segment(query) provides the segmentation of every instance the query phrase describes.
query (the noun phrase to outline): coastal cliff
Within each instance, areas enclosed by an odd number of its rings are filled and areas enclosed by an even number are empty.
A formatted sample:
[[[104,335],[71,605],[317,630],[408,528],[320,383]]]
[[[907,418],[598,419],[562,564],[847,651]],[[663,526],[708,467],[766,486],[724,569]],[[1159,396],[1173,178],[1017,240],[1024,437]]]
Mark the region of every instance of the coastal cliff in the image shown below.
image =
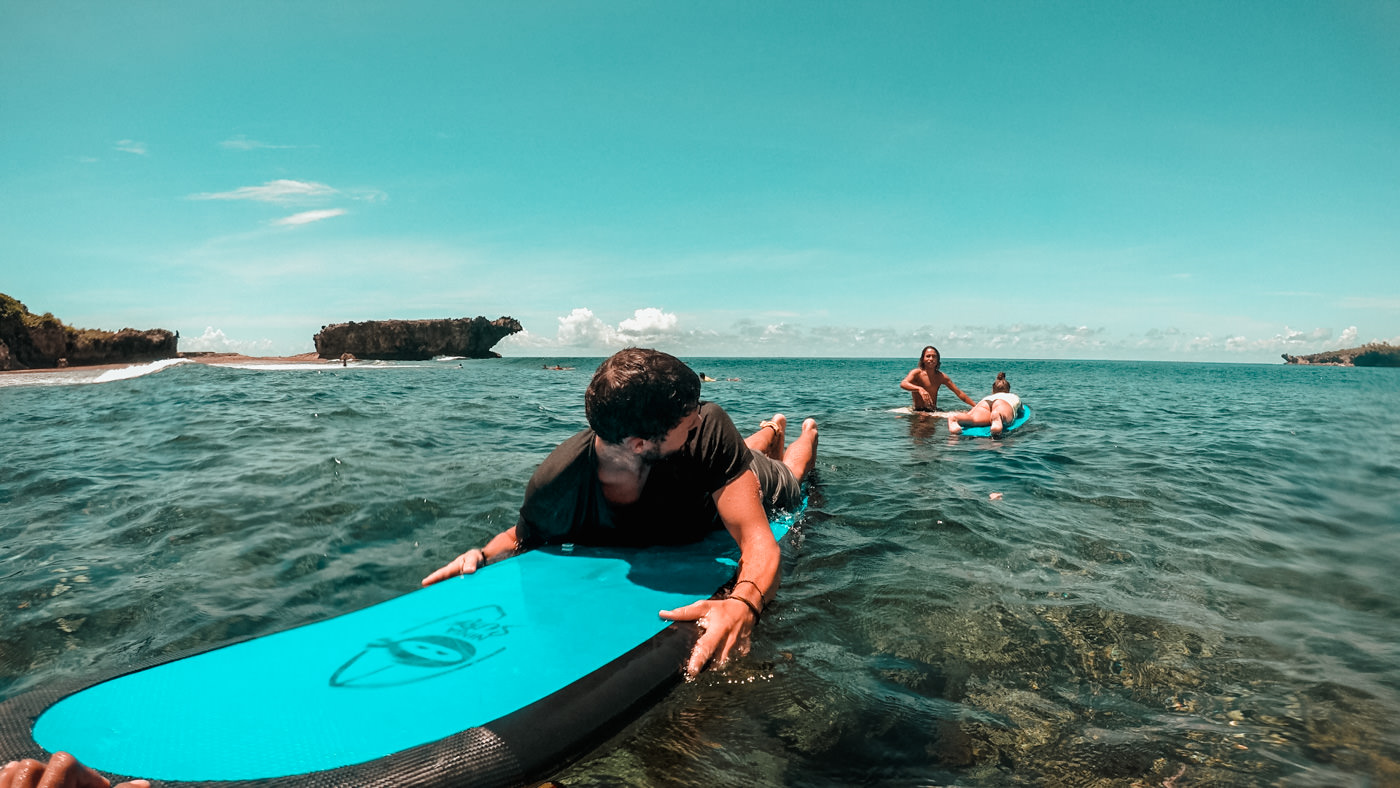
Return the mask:
[[[325,326],[313,337],[317,353],[322,358],[337,359],[346,353],[358,359],[393,360],[424,360],[439,356],[460,356],[468,358],[487,358],[500,357],[491,348],[500,340],[523,329],[521,324],[512,317],[501,317],[493,322],[479,316],[472,319],[400,320],[353,322]]]
[[[1372,343],[1358,347],[1320,353],[1300,356],[1281,354],[1287,364],[1305,365],[1352,366],[1384,366],[1389,367],[1400,366],[1400,348],[1386,343]]]
[[[175,357],[177,353],[177,335],[163,329],[140,330],[124,328],[116,332],[76,328],[66,325],[52,314],[34,315],[18,300],[0,293],[0,371],[121,363],[145,362]]]

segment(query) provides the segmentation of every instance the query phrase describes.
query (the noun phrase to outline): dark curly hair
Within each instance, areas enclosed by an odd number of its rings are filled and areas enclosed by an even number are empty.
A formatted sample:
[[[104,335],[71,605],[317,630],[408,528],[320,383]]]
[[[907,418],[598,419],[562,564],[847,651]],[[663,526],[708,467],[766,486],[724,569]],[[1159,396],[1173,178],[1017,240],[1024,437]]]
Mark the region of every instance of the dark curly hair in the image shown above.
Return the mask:
[[[631,436],[658,442],[700,403],[701,381],[696,373],[674,356],[653,349],[627,348],[606,359],[596,371],[585,393],[585,409],[589,426],[606,442],[616,444]]]

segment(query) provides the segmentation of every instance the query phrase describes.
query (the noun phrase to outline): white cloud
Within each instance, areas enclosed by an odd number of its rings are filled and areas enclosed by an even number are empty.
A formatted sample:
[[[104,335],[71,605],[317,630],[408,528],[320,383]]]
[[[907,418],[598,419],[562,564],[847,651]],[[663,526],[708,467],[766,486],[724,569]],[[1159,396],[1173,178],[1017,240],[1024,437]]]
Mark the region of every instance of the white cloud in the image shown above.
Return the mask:
[[[148,150],[146,144],[142,142],[126,139],[117,142],[114,146],[116,150],[137,155],[148,155]]]
[[[620,333],[630,336],[652,336],[672,333],[676,330],[679,320],[675,314],[665,313],[657,308],[649,307],[635,310],[633,318],[623,320],[618,327]]]
[[[1273,337],[1272,342],[1283,345],[1298,345],[1318,342],[1329,339],[1332,333],[1330,329],[1316,328],[1309,332],[1295,330],[1285,326],[1284,333]]]
[[[1285,326],[1282,332],[1263,338],[1253,338],[1236,333],[1219,339],[1209,333],[1185,339],[1186,334],[1177,329],[1151,329],[1130,346],[1141,351],[1156,351],[1174,357],[1215,357],[1221,360],[1242,356],[1276,357],[1282,353],[1298,355],[1335,349],[1355,344],[1356,329],[1352,327],[1343,332],[1340,338],[1334,339],[1332,329],[1320,327],[1309,330],[1295,329]]]
[[[499,347],[524,350],[596,353],[611,352],[625,346],[646,343],[678,348],[700,334],[681,330],[678,316],[653,307],[640,308],[634,311],[633,316],[623,320],[615,327],[598,318],[589,307],[577,307],[566,315],[557,318],[557,330],[553,339],[526,330],[502,340]]]
[[[272,144],[246,138],[244,135],[235,135],[237,136],[221,142],[220,146],[228,149],[246,151],[266,149],[289,149],[297,146]]]
[[[366,188],[355,188],[344,191],[344,194],[354,200],[368,202],[379,202],[387,199],[387,194],[381,190]]]
[[[203,335],[193,339],[181,337],[179,341],[179,350],[189,352],[229,352],[247,355],[271,355],[273,344],[270,339],[250,340],[234,340],[227,337],[223,331],[210,326],[205,329]]]
[[[1284,352],[1297,355],[1355,345],[1358,333],[1349,327],[1340,340],[1328,328],[1298,329],[1286,327],[1270,336],[1252,336],[1235,331],[1224,334],[1185,330],[1174,326],[1149,329],[1139,334],[1115,332],[1106,327],[1066,323],[1020,323],[1008,325],[920,326],[912,329],[865,325],[807,325],[776,313],[744,317],[725,328],[686,328],[677,316],[652,307],[640,309],[614,327],[588,309],[580,306],[558,320],[555,337],[525,331],[501,341],[497,349],[522,355],[578,354],[603,356],[629,344],[654,346],[682,356],[742,356],[912,357],[926,344],[935,344],[950,358],[1000,357],[1015,358],[1146,359],[1197,361],[1272,361]]]
[[[307,224],[343,215],[347,212],[343,209],[326,209],[324,210],[314,210],[302,212],[276,220],[272,224],[279,226],[294,226]]]
[[[189,199],[206,200],[250,200],[264,202],[285,203],[319,199],[335,196],[340,192],[326,184],[283,179],[268,182],[260,186],[241,187],[232,191],[191,195]]]
[[[572,310],[569,315],[558,318],[557,342],[561,345],[597,348],[615,346],[621,341],[621,334],[596,317],[590,309],[580,307]]]

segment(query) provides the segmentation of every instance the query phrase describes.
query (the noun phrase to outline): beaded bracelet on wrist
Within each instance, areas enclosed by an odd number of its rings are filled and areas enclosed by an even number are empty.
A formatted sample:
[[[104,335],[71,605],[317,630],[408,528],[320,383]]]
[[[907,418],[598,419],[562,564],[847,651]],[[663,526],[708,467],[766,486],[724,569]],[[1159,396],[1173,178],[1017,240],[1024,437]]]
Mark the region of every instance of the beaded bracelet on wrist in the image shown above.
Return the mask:
[[[761,613],[760,609],[743,597],[734,595],[732,593],[725,598],[740,601],[749,609],[753,616],[755,625],[757,625],[761,619]]]

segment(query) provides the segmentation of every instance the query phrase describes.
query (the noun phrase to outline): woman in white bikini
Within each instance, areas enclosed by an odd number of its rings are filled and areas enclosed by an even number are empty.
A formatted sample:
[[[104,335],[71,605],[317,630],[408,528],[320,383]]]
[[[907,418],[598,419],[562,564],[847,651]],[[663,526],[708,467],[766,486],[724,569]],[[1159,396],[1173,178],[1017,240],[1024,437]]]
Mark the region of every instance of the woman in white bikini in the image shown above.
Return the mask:
[[[969,411],[949,414],[947,420],[949,432],[953,434],[960,434],[964,426],[990,426],[991,434],[998,435],[1021,413],[1022,405],[1019,397],[1012,393],[1004,372],[999,372],[992,388],[993,393],[977,403]]]

